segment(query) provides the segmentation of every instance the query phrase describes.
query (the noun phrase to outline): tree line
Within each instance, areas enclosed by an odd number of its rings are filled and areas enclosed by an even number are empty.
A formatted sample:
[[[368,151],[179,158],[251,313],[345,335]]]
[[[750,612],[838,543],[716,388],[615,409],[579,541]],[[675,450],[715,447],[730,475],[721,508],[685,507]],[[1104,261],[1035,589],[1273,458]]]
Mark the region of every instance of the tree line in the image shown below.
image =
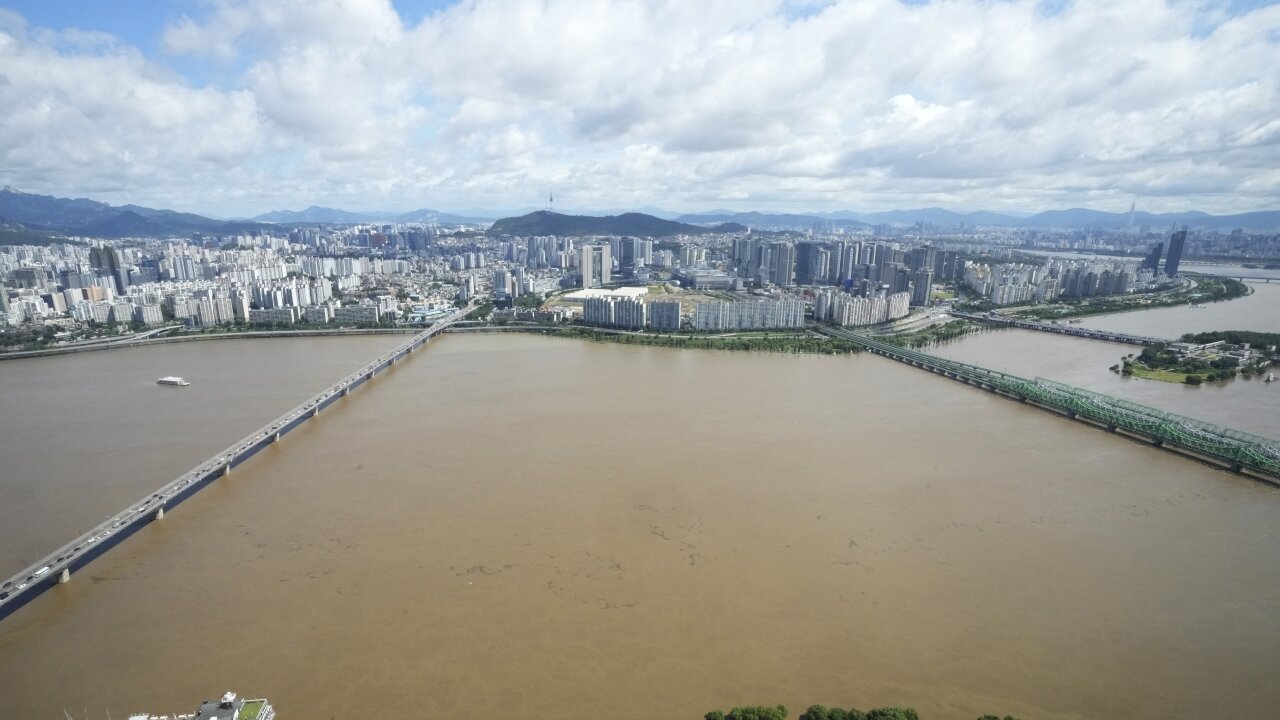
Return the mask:
[[[811,705],[797,720],[920,720],[918,713],[913,708],[886,707],[862,711],[855,708],[846,709],[830,708],[820,705]],[[752,706],[734,707],[727,714],[717,709],[704,714],[704,720],[784,720],[787,716],[787,708],[781,704],[776,706]],[[1018,720],[1011,716],[1000,717],[993,715],[983,715],[976,720]]]
[[[678,348],[762,352],[823,354],[850,354],[860,352],[864,349],[853,341],[836,338],[825,339],[799,335],[781,336],[711,337],[692,335],[660,335],[617,333],[605,333],[583,328],[560,328],[553,333],[594,341]]]

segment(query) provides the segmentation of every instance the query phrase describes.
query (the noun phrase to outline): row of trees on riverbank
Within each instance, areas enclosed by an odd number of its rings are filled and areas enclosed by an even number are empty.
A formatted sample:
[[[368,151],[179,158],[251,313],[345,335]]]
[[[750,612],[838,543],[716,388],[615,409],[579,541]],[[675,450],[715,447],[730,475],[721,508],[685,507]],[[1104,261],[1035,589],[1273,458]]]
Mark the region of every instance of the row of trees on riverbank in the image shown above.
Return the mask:
[[[821,705],[812,705],[797,720],[922,720],[917,712],[912,708],[887,707],[869,710],[865,712],[855,709],[828,708]],[[733,708],[726,714],[717,709],[705,714],[704,720],[784,720],[787,716],[787,708],[781,704],[776,706],[746,706]],[[1010,716],[1000,717],[993,715],[983,715],[976,720],[1018,720]]]

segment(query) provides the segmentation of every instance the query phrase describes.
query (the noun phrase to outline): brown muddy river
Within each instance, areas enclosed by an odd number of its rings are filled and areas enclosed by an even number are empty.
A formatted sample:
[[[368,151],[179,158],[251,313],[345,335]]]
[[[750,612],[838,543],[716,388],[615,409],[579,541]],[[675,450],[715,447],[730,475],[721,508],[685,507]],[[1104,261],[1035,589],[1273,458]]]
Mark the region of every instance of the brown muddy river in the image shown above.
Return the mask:
[[[1009,713],[1026,718],[1272,717],[1280,699],[1274,672],[1280,658],[1280,491],[867,354],[836,358],[666,350],[526,336],[453,335],[380,377],[0,624],[0,694],[5,718],[119,717],[129,711],[182,712],[227,689],[272,699],[282,718],[432,717],[467,718],[699,718],[709,709],[744,704],[914,706],[929,720]],[[51,472],[39,484],[6,470],[0,486],[32,494],[26,512],[5,511],[0,547],[22,547],[54,514],[97,520],[218,449],[378,352],[368,344],[299,358],[284,373],[254,374],[279,363],[275,347],[225,343],[247,375],[217,396],[174,412],[171,398],[94,380],[124,374],[197,374],[182,367],[222,342],[165,347],[166,362],[146,365],[155,349],[87,354],[77,374],[47,366],[62,398],[97,393],[92,415],[68,401],[38,403],[30,369],[0,363],[6,414],[32,413],[43,428],[72,428],[58,445],[60,468],[93,467],[94,472]],[[0,444],[5,465],[39,469],[31,434],[4,432]],[[134,417],[162,416],[164,428],[99,413],[140,404]],[[92,430],[94,447],[129,448],[100,460],[76,441]],[[225,435],[176,445],[173,437]]]

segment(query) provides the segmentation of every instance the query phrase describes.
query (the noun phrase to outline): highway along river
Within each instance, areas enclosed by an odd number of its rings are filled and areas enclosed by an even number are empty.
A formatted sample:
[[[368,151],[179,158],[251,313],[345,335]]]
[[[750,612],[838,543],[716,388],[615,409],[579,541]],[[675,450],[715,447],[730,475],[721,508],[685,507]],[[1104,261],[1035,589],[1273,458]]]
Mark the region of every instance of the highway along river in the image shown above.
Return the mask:
[[[0,624],[0,692],[7,716],[57,719],[64,708],[98,717],[139,708],[178,709],[227,689],[270,697],[285,717],[595,718],[690,718],[736,703],[914,706],[931,720],[1007,713],[1029,718],[1269,717],[1280,702],[1274,670],[1280,662],[1280,491],[875,356],[815,357],[668,350],[529,336],[445,336],[306,425]],[[287,371],[256,381],[254,372],[280,363],[276,344],[230,342],[223,356],[248,378],[179,413],[148,384],[161,373],[199,378],[177,360],[213,352],[210,343],[52,358],[85,363],[73,374],[52,365],[0,369],[8,414],[28,413],[61,438],[58,463],[94,470],[30,480],[44,466],[12,432],[0,433],[6,487],[18,486],[38,517],[5,533],[5,552],[65,514],[93,520],[144,493],[102,497],[127,484],[147,489],[203,459],[203,446],[172,447],[175,437],[214,432],[213,451],[377,353],[370,343],[295,354]],[[71,383],[55,402],[39,402],[38,384]],[[141,373],[145,388],[98,381]],[[91,413],[74,399],[97,393]],[[150,410],[166,422],[138,425]],[[231,406],[259,403],[247,417]],[[152,364],[154,352],[179,353]]]

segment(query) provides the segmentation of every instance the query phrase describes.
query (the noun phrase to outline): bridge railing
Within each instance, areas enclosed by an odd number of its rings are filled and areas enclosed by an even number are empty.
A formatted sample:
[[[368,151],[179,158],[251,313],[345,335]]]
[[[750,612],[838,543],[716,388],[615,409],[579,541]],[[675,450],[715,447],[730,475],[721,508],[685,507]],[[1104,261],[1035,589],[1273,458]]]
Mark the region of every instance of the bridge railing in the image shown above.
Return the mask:
[[[897,346],[843,328],[819,327],[822,332],[853,341],[885,355],[930,369],[947,371],[960,378],[988,383],[994,389],[1115,428],[1120,428],[1143,435],[1157,442],[1219,460],[1236,469],[1248,469],[1280,479],[1280,442],[1267,438],[1103,394],[1042,378],[1030,379],[938,357],[916,350]]]

